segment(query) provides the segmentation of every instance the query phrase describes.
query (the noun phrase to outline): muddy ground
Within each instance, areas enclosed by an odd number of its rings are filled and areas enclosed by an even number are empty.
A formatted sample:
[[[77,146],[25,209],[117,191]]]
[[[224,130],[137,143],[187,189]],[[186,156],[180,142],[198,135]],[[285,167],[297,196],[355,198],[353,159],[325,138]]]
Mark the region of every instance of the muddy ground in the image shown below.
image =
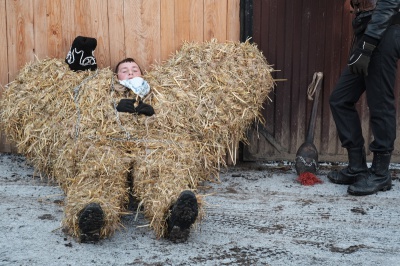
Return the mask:
[[[267,165],[238,166],[221,172],[221,184],[205,184],[202,193],[208,193],[205,219],[191,234],[187,243],[174,244],[165,239],[157,240],[140,212],[122,218],[125,228],[110,238],[95,244],[81,244],[63,233],[60,226],[63,215],[62,208],[64,197],[59,187],[33,177],[33,170],[20,155],[0,154],[0,265],[287,265],[400,265],[400,188],[397,170],[393,170],[394,185],[392,190],[365,197],[356,197],[346,194],[347,187],[330,183],[326,178],[327,166],[319,170],[318,177],[325,183],[313,186],[304,186],[295,181],[296,175],[291,166]]]

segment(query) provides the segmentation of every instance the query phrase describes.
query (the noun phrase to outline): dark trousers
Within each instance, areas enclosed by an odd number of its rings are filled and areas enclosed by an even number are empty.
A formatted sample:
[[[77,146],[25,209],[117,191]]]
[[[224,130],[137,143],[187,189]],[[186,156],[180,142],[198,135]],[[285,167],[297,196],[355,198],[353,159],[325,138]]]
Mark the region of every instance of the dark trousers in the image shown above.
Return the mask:
[[[377,47],[372,54],[367,77],[351,74],[347,65],[342,73],[335,88],[330,97],[330,104],[331,110],[338,132],[339,137],[343,147],[348,148],[361,147],[365,144],[362,132],[360,118],[355,106],[361,96],[365,90],[370,116],[370,125],[374,138],[369,147],[372,152],[391,152],[394,148],[394,143],[396,136],[396,115],[394,90],[397,68],[397,62],[400,57],[400,25],[392,25],[387,30]]]

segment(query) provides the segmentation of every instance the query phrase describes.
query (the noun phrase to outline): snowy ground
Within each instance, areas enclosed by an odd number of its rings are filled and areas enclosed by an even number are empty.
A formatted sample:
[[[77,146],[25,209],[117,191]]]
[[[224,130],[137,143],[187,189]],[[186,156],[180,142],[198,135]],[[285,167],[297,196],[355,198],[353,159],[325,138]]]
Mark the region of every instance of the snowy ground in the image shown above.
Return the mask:
[[[313,186],[303,186],[295,181],[296,175],[290,166],[264,166],[248,168],[241,167],[231,168],[221,174],[221,184],[204,184],[208,189],[201,192],[211,194],[207,198],[206,217],[197,229],[193,230],[187,243],[174,244],[165,239],[157,240],[150,229],[145,226],[147,222],[140,213],[135,221],[136,212],[123,218],[125,229],[118,232],[111,238],[95,244],[81,244],[62,232],[60,225],[63,215],[62,207],[64,198],[59,188],[33,177],[33,169],[25,163],[25,157],[0,153],[0,265],[287,265],[399,265],[400,255],[400,188],[397,170],[393,170],[394,185],[392,190],[365,197],[356,197],[346,194],[347,187],[330,183],[326,177],[327,169],[321,169],[318,175],[325,183]]]

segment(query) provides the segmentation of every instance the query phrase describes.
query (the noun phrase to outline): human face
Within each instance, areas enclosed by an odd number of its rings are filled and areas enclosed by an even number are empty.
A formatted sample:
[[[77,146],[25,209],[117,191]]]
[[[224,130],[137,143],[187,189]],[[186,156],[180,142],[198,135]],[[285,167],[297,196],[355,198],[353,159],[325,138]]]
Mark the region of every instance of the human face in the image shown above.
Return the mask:
[[[141,77],[142,74],[138,65],[134,62],[126,62],[119,65],[117,74],[118,80],[126,80],[131,79],[137,77]]]

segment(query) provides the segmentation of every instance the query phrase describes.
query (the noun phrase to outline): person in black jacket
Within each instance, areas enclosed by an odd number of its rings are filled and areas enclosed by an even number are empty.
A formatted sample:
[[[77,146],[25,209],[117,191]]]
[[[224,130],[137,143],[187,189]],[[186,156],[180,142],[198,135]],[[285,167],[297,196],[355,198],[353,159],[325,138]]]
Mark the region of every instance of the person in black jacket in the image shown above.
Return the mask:
[[[368,195],[391,189],[392,183],[389,166],[396,136],[396,116],[394,90],[397,68],[397,62],[400,56],[400,0],[352,0],[351,3],[357,15],[353,21],[355,44],[351,52],[347,65],[342,73],[336,86],[330,97],[330,104],[331,110],[342,146],[347,149],[349,162],[348,166],[340,171],[333,171],[328,173],[328,177],[333,183],[348,184],[348,193],[352,195]],[[362,133],[360,118],[355,106],[361,96],[365,91],[370,114],[370,124],[374,138],[368,147],[373,154],[373,162],[369,170],[366,163],[366,155],[364,147],[365,142]]]

